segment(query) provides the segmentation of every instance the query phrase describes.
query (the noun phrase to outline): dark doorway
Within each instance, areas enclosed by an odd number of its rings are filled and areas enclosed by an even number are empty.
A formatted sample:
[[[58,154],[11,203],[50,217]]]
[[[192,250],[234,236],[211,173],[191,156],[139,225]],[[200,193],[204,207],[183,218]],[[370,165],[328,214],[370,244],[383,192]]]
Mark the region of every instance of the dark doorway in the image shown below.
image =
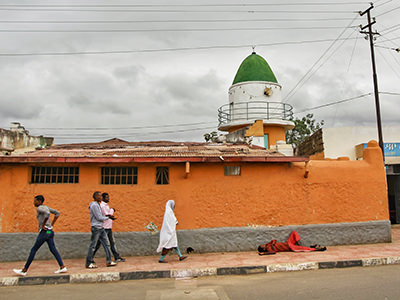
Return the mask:
[[[398,175],[396,170],[392,170],[396,172],[391,173],[392,175],[387,174],[388,194],[389,204],[390,220],[392,224],[400,224],[400,171]],[[397,167],[392,169],[397,169],[400,165],[394,165],[392,165]]]

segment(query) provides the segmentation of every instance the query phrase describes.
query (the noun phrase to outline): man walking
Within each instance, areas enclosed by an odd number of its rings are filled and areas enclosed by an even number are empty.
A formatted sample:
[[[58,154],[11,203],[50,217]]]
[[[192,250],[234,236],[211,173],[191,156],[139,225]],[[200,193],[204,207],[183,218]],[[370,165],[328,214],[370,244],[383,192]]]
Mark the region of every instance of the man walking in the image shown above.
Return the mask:
[[[116,262],[125,262],[125,259],[121,257],[119,253],[117,251],[115,246],[115,242],[113,236],[112,228],[113,224],[113,219],[108,219],[103,222],[103,227],[107,235],[110,245],[111,251],[113,255]],[[108,204],[110,199],[109,194],[107,193],[103,193],[102,196],[102,201],[100,204],[101,209],[103,214],[113,216],[115,210],[114,208],[110,208]],[[100,246],[100,241],[98,241],[95,250],[93,254],[93,258]]]
[[[31,250],[28,258],[25,265],[22,269],[14,269],[13,271],[19,275],[24,276],[26,275],[28,269],[34,258],[36,253],[42,245],[46,242],[51,252],[56,259],[60,268],[54,273],[63,273],[67,272],[67,268],[64,265],[60,255],[55,245],[54,240],[54,236],[53,227],[59,216],[60,212],[45,205],[43,203],[45,199],[42,195],[38,195],[34,197],[34,206],[37,207],[37,217],[39,228],[39,234],[34,245]],[[52,222],[50,220],[50,213],[55,215],[55,216]]]
[[[114,219],[113,215],[103,215],[100,205],[102,197],[100,192],[96,191],[93,195],[94,201],[91,202],[89,208],[90,212],[91,228],[92,235],[91,236],[91,241],[88,252],[86,260],[86,268],[92,269],[97,267],[93,260],[94,253],[98,240],[102,245],[106,254],[106,267],[112,267],[118,264],[112,262],[106,233],[103,227],[103,222],[109,219]]]

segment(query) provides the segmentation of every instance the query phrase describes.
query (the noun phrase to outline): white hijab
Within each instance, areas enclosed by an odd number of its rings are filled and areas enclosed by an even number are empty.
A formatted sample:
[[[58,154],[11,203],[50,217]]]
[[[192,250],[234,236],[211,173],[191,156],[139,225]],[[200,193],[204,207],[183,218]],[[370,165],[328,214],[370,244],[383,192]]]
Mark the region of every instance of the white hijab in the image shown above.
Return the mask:
[[[175,203],[174,200],[168,200],[166,204],[165,213],[164,215],[162,227],[160,231],[160,238],[159,245],[156,252],[161,252],[163,248],[171,249],[172,248],[177,247],[177,239],[176,230],[177,220],[174,214]]]

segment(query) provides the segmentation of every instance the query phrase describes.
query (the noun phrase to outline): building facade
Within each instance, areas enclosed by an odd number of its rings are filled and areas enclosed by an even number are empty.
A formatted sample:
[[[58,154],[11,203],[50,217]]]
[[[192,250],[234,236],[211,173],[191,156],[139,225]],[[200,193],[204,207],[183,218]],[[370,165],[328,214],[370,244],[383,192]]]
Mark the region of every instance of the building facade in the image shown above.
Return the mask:
[[[326,159],[342,157],[347,157],[351,160],[363,160],[363,150],[367,145],[367,141],[373,139],[377,140],[377,127],[347,127],[325,128],[320,129],[298,147],[298,154],[305,155],[318,159]],[[384,148],[384,157],[387,180],[390,217],[392,223],[396,224],[400,224],[400,130],[400,126],[383,126]]]
[[[108,192],[117,217],[114,227],[121,255],[154,255],[159,238],[144,228],[151,222],[161,227],[166,200],[173,199],[176,203],[176,215],[179,221],[178,239],[183,250],[190,246],[198,252],[254,250],[261,244],[272,239],[286,239],[291,230],[298,230],[304,243],[316,243],[328,245],[389,242],[391,238],[385,171],[381,152],[376,142],[370,140],[363,152],[363,160],[355,161],[341,158],[328,160],[311,160],[306,156],[294,156],[280,152],[287,149],[283,140],[285,131],[293,125],[282,114],[268,117],[273,111],[270,107],[261,114],[237,118],[237,104],[252,100],[235,94],[263,93],[279,96],[280,86],[270,77],[250,77],[247,68],[245,74],[234,80],[231,103],[233,108],[227,111],[226,118],[220,125],[220,129],[228,132],[226,139],[218,143],[144,142],[130,142],[114,139],[98,143],[55,145],[23,153],[0,156],[0,184],[3,196],[0,200],[0,245],[0,260],[24,260],[37,228],[33,196],[43,194],[47,205],[61,211],[61,216],[55,227],[58,247],[64,257],[82,257],[86,255],[90,237],[89,205],[94,191]],[[250,67],[254,62],[264,62],[252,54]],[[41,258],[50,257],[47,250],[38,253]],[[228,142],[234,135],[238,138],[235,142]],[[271,72],[268,68],[265,73],[270,76]]]

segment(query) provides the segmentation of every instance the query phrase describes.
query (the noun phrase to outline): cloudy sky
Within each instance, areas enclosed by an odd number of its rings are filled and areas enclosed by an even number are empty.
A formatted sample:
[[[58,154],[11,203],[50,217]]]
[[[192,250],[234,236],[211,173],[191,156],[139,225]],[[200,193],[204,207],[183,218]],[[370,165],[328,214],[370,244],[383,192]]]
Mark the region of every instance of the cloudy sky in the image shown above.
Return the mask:
[[[226,0],[200,1],[78,0],[66,1],[27,0],[13,1],[1,0],[0,5],[0,127],[7,128],[13,120],[22,123],[32,134],[54,136],[56,143],[95,141],[116,137],[132,141],[151,140],[181,140],[202,141],[204,133],[214,131],[218,124],[217,109],[228,102],[228,90],[240,64],[252,51],[251,45],[256,45],[255,51],[267,60],[283,89],[284,101],[292,105],[297,118],[311,111],[317,120],[324,120],[327,127],[376,125],[376,120],[369,43],[359,31],[359,25],[367,24],[366,14],[362,17],[357,13],[370,7],[367,1],[308,0],[303,2],[291,0],[272,1]],[[376,18],[375,28],[381,35],[376,38],[376,58],[383,124],[397,124],[400,108],[400,53],[393,50],[400,47],[400,0],[377,0],[370,14]],[[312,110],[312,108],[349,99],[342,103]]]

